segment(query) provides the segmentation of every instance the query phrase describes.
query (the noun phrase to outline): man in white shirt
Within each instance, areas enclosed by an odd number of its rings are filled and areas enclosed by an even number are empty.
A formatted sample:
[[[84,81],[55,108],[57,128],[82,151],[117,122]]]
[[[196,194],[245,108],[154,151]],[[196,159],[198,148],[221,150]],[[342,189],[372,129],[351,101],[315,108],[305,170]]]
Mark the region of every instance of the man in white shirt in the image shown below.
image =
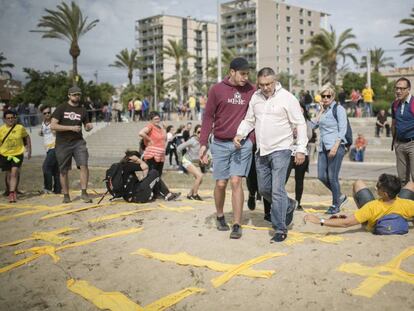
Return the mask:
[[[254,129],[257,141],[256,164],[258,179],[258,186],[260,194],[270,202],[272,202],[271,216],[272,224],[276,233],[270,242],[283,242],[287,236],[287,226],[291,223],[297,202],[288,198],[285,188],[285,179],[291,156],[290,148],[293,143],[293,128],[297,128],[297,151],[295,157],[295,164],[301,165],[305,159],[305,153],[307,142],[306,123],[298,101],[293,94],[284,89],[276,79],[275,72],[270,67],[265,67],[258,72],[257,83],[259,90],[255,92],[250,101],[246,116],[238,128],[234,143],[238,147],[243,139],[247,137],[248,133]]]

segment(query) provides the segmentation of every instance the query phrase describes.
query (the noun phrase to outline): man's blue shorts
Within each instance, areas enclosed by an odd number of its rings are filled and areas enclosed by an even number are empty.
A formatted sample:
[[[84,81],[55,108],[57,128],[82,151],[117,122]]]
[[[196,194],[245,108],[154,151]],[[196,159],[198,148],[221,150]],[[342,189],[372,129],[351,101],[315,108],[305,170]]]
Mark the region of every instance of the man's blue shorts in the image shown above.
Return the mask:
[[[222,141],[214,139],[210,146],[213,163],[213,178],[216,180],[226,180],[233,176],[239,176],[244,177],[248,175],[250,168],[252,156],[252,142],[248,139],[242,141],[241,148],[237,149],[232,141]]]

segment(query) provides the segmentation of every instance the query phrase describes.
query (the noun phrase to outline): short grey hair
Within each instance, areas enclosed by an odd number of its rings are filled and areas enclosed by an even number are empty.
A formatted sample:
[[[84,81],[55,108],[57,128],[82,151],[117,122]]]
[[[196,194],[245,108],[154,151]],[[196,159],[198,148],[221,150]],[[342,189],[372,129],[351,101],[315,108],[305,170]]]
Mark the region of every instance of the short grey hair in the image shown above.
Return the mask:
[[[260,69],[257,74],[258,79],[260,77],[271,76],[275,76],[275,73],[273,69],[269,67],[265,67],[261,69]]]
[[[323,85],[319,91],[319,95],[320,93],[321,95],[326,92],[329,92],[332,97],[335,97],[336,93],[335,89],[333,85],[329,83],[328,83],[324,85]]]

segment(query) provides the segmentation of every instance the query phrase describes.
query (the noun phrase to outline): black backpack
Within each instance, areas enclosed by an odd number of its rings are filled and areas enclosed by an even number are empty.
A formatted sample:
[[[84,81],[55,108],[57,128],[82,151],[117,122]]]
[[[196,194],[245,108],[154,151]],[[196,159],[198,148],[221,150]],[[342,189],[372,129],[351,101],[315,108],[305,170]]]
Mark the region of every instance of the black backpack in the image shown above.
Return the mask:
[[[115,163],[110,166],[110,167],[106,172],[104,181],[106,185],[106,187],[109,193],[115,198],[123,197],[125,195],[125,191],[126,185],[124,184],[123,175],[123,165],[120,163]]]
[[[345,143],[346,151],[348,151],[350,147],[353,143],[353,137],[352,130],[348,117],[347,118],[347,128],[345,136],[346,141]],[[333,116],[334,116],[337,122],[338,122],[337,109],[338,104],[335,104],[332,109]]]

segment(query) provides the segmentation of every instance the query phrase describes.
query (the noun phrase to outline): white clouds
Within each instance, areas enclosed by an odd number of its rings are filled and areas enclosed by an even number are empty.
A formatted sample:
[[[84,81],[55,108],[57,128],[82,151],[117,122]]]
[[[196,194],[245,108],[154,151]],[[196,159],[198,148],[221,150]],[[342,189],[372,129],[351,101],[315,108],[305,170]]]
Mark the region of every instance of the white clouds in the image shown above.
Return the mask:
[[[217,0],[170,1],[166,0],[78,0],[77,2],[89,20],[100,19],[99,24],[80,40],[81,54],[78,60],[80,73],[87,79],[94,79],[93,74],[98,69],[100,81],[109,81],[115,83],[121,83],[126,81],[126,72],[107,66],[113,62],[116,54],[123,48],[131,48],[135,46],[135,36],[134,29],[135,21],[142,18],[163,13],[171,15],[184,16],[192,16],[198,19],[207,20],[216,20]],[[35,28],[40,17],[45,14],[44,8],[54,9],[62,1],[54,0],[0,0],[0,51],[4,52],[8,60],[16,65],[13,75],[23,80],[22,67],[30,67],[42,70],[53,70],[55,64],[59,66],[59,70],[69,70],[72,64],[67,43],[63,41],[50,39],[41,39],[41,34],[28,32]],[[389,1],[365,0],[332,1],[326,0],[288,0],[287,3],[326,12],[331,14],[329,21],[337,31],[341,32],[347,28],[352,28],[362,49],[381,47],[385,49],[400,49],[399,41],[393,37],[402,28],[399,23],[400,19],[408,17],[413,5],[412,0]],[[386,54],[394,57],[397,63],[401,63],[400,52]]]

